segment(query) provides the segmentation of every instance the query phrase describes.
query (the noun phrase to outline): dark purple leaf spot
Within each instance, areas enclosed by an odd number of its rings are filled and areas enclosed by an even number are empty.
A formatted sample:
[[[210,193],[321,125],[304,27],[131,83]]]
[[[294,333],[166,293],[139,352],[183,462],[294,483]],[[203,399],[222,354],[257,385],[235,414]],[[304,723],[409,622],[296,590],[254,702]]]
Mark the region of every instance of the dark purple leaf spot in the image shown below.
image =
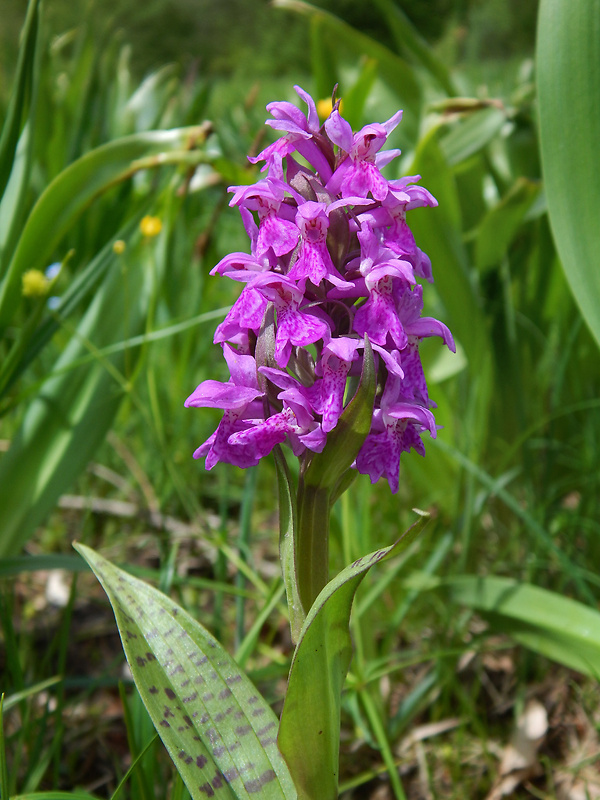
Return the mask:
[[[218,789],[222,787],[223,785],[223,776],[220,772],[216,772],[211,782],[214,789]]]
[[[265,709],[260,707],[253,710],[252,715],[254,717],[259,716],[265,713]]]
[[[213,797],[214,795],[214,791],[208,782],[198,787],[200,792],[205,794],[209,797]]]
[[[144,667],[147,662],[146,663],[146,659],[140,656],[136,656],[136,662],[139,667]]]
[[[148,652],[145,654],[148,661],[155,661],[156,659],[155,655],[151,652]]]
[[[257,779],[244,783],[244,787],[249,794],[259,792],[265,784],[275,779],[277,774],[272,770],[267,770]]]
[[[197,699],[198,695],[197,691],[192,693],[192,694],[188,696],[183,698],[183,703],[185,704],[193,701]],[[187,680],[186,683],[188,683]]]
[[[204,713],[201,717],[199,721],[202,725],[206,724],[209,720],[210,719],[210,715],[208,713]]]
[[[214,699],[214,694],[207,692],[209,693],[205,693],[202,697],[202,701],[205,703],[209,702]]]
[[[263,738],[260,738],[259,740],[262,747],[265,748],[275,743],[276,740],[272,737],[267,737]]]
[[[236,675],[226,678],[226,681],[225,681],[227,685],[231,685],[235,683],[239,682],[243,679],[242,678],[240,674],[236,674]]]
[[[203,768],[206,764],[208,760],[204,755],[200,755],[196,757],[196,766],[199,768]]]
[[[197,675],[194,679],[194,684],[196,685],[200,685],[205,683],[203,676],[199,675]]]
[[[160,721],[160,725],[163,727],[169,728],[170,727],[170,723],[165,719],[164,719]]]
[[[220,712],[216,714],[214,718],[214,722],[218,724],[219,723],[225,718],[225,714],[221,712]]]
[[[220,758],[226,751],[226,749],[224,746],[220,746],[213,749],[213,754],[216,758]]]
[[[137,639],[137,635],[129,630],[127,628],[125,631],[126,636],[128,640],[133,639]]]
[[[187,679],[181,683],[181,688],[183,688],[187,686],[190,682],[190,681],[191,680]]]
[[[182,759],[186,758],[187,754],[184,750],[181,750],[178,754],[178,758],[181,759]]]
[[[243,736],[250,732],[251,730],[251,725],[243,725],[245,726],[240,726],[236,727],[235,732],[238,736]]]
[[[149,686],[149,691],[151,694],[155,694],[159,691],[157,687],[155,686],[151,686],[150,688]]]
[[[275,727],[276,727],[276,723],[273,721],[271,722],[261,729],[257,731],[257,736],[262,736],[268,732],[270,730]]]
[[[188,727],[193,727],[193,725],[192,721],[188,715],[184,715],[183,718],[184,721]]]
[[[224,772],[223,776],[226,782],[230,782],[239,776],[239,773],[236,767],[232,767]]]
[[[175,699],[176,695],[174,691],[169,687],[166,687],[164,690],[165,694],[170,698],[168,699]]]
[[[225,688],[219,693],[218,697],[221,701],[232,695],[231,689],[227,688]]]
[[[171,710],[170,707],[166,706],[164,706],[164,710],[163,715],[165,718],[172,717],[174,717],[174,715]]]
[[[254,704],[259,701],[257,700],[260,699],[256,696],[252,696],[248,699],[248,703],[250,704]]]

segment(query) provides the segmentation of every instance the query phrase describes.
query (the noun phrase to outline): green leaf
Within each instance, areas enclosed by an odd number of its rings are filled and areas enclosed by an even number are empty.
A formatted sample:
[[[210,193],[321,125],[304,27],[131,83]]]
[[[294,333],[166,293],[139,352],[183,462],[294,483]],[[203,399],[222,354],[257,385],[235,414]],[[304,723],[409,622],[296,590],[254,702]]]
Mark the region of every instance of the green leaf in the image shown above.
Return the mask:
[[[279,525],[280,531],[279,546],[280,558],[290,620],[291,634],[293,642],[297,642],[306,617],[300,597],[297,579],[296,556],[296,537],[297,521],[296,488],[279,444],[274,450],[279,492]]]
[[[77,790],[72,792],[60,791],[46,791],[26,793],[27,794],[12,795],[10,800],[97,800],[98,797],[84,791]]]
[[[40,0],[30,0],[22,33],[22,41],[19,52],[14,85],[0,138],[0,198],[2,197],[12,169],[14,156],[24,123],[25,109],[28,101],[35,94],[34,90],[36,59],[36,42],[38,34]]]
[[[476,266],[480,271],[484,271],[498,264],[506,254],[509,246],[519,229],[527,213],[538,196],[541,186],[525,178],[520,177],[498,204],[487,213],[478,227],[475,250],[475,256]]]
[[[457,576],[440,581],[440,586],[448,588],[453,601],[477,610],[490,619],[492,626],[506,632],[523,645],[545,656],[594,678],[600,678],[600,612],[560,594],[507,578],[495,577]]]
[[[252,795],[275,800],[292,800],[296,794],[290,775],[276,743],[277,718],[246,675],[240,670],[233,659],[205,629],[184,610],[159,591],[119,569],[87,547],[77,543],[76,548],[89,564],[104,588],[113,607],[124,649],[137,687],[158,732],[194,800],[202,800],[207,797],[249,799]]]
[[[450,166],[454,166],[464,161],[488,145],[499,132],[506,121],[506,114],[504,110],[492,106],[490,107],[469,112],[464,119],[455,124],[441,140],[440,145],[445,158]]]
[[[366,573],[373,565],[402,551],[411,543],[422,529],[428,517],[423,514],[420,519],[393,545],[362,557],[338,574],[320,593],[307,616],[291,666],[287,693],[281,718],[278,741],[297,789],[299,800],[333,800],[337,799],[341,692],[352,654],[349,624],[352,603],[356,591]]]
[[[336,46],[343,45],[353,54],[354,59],[362,54],[378,62],[380,75],[396,93],[408,115],[409,119],[405,116],[403,126],[408,135],[407,128],[411,130],[411,135],[416,132],[416,122],[421,110],[421,87],[412,68],[407,62],[380,43],[352,27],[334,15],[301,0],[273,0],[273,5],[278,8],[288,9],[318,19],[323,26],[332,33],[332,39]]]
[[[169,162],[172,155],[183,162],[194,156],[186,151],[191,144],[205,139],[208,132],[206,125],[164,131],[156,131],[133,135],[108,143],[86,154],[63,170],[50,184],[41,195],[28,218],[0,290],[0,334],[11,321],[17,309],[21,293],[21,275],[25,270],[37,268],[44,270],[54,249],[82,211],[96,196],[115,184],[128,178],[140,169],[156,167]]]
[[[597,265],[600,249],[600,186],[598,180],[598,144],[600,137],[600,7],[597,0],[541,0],[538,21],[537,62],[537,85],[542,166],[551,227],[565,275],[581,312],[596,340],[600,345],[600,270]]]

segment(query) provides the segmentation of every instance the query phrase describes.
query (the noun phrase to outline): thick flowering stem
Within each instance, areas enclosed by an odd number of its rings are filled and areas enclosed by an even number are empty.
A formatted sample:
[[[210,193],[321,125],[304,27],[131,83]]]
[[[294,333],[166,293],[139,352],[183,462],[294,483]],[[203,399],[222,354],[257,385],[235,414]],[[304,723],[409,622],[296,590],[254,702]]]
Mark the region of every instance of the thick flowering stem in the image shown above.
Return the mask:
[[[298,491],[298,525],[296,533],[296,562],[298,590],[305,613],[309,611],[319,593],[328,582],[329,541],[329,526],[331,502],[331,490],[327,487],[307,485],[301,476]]]

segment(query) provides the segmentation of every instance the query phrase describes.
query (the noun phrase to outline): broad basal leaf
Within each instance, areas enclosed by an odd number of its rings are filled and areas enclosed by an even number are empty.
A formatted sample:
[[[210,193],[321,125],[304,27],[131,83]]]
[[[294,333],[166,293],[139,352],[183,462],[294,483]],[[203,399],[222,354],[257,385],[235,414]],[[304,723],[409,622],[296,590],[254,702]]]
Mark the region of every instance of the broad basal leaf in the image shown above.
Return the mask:
[[[600,249],[600,191],[598,179],[600,123],[600,4],[597,0],[542,0],[539,9],[537,55],[538,114],[541,145],[541,159],[551,227],[567,280],[584,317],[596,340],[600,345],[600,270],[598,265]]]
[[[157,590],[116,567],[89,548],[79,544],[75,547],[90,565],[106,591],[113,608],[126,655],[136,684],[155,726],[194,800],[210,797],[226,799],[259,797],[268,800],[294,800],[296,793],[290,775],[276,743],[277,718],[257,690],[231,657],[209,633],[183,609]]]
[[[375,564],[398,553],[409,545],[421,530],[428,517],[423,515],[393,546],[375,552],[359,559],[340,573],[320,593],[307,616],[292,663],[287,693],[280,724],[278,741],[297,789],[300,800],[333,800],[337,799],[341,692],[352,654],[349,626],[350,613],[355,592],[368,570]]]

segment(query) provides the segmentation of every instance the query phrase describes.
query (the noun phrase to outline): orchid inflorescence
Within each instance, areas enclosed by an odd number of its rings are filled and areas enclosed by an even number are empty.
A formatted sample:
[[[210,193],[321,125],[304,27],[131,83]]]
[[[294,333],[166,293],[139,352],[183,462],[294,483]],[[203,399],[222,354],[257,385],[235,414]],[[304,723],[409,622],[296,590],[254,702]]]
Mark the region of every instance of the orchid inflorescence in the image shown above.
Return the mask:
[[[221,344],[230,373],[229,382],[206,380],[186,400],[186,406],[223,408],[224,415],[216,431],[193,453],[195,458],[205,456],[208,470],[221,460],[243,468],[255,465],[278,444],[287,441],[295,455],[305,460],[322,451],[329,435],[336,427],[362,371],[366,350],[373,353],[377,384],[370,429],[351,465],[375,482],[384,475],[394,493],[398,490],[400,454],[412,448],[425,455],[420,433],[426,430],[435,438],[436,426],[419,355],[419,344],[423,337],[440,336],[452,351],[455,345],[446,325],[423,315],[422,285],[416,279],[432,282],[431,261],[417,246],[405,219],[408,209],[438,204],[427,190],[416,184],[420,176],[388,180],[379,171],[401,152],[397,150],[380,151],[401,118],[401,111],[382,124],[372,122],[353,135],[350,125],[339,113],[339,101],[321,126],[313,99],[297,85],[295,90],[308,107],[308,116],[290,102],[272,102],[266,107],[273,117],[266,123],[285,134],[249,161],[264,162],[265,177],[253,185],[231,187],[231,206],[238,206],[251,243],[250,254],[237,252],[227,255],[210,271],[244,283],[243,291],[215,333],[214,342]]]

